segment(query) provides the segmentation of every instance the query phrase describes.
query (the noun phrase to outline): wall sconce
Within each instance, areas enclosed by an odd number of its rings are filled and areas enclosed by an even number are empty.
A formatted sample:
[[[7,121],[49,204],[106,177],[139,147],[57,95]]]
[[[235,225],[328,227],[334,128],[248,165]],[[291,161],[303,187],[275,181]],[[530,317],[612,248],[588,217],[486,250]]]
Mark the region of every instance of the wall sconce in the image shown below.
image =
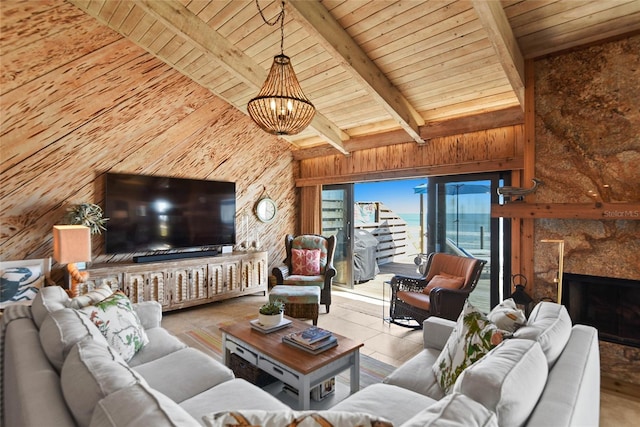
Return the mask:
[[[53,255],[55,260],[61,264],[67,264],[65,271],[65,285],[72,297],[77,296],[77,284],[85,281],[89,277],[87,272],[81,273],[78,269],[77,263],[91,262],[91,243],[90,228],[82,225],[54,225],[53,230]]]
[[[554,281],[557,285],[557,303],[562,305],[562,290],[563,268],[564,246],[564,240],[542,239],[541,242],[544,243],[558,243],[558,275]]]

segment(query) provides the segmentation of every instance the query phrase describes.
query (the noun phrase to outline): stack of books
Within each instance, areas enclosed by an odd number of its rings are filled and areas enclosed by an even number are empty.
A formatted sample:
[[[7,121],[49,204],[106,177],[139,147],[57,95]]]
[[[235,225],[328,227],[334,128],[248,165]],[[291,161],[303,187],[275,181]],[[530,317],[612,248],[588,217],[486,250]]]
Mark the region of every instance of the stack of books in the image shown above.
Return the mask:
[[[314,354],[317,354],[336,346],[338,344],[337,339],[330,331],[314,326],[312,326],[302,331],[294,332],[286,335],[282,337],[282,341],[287,344]]]

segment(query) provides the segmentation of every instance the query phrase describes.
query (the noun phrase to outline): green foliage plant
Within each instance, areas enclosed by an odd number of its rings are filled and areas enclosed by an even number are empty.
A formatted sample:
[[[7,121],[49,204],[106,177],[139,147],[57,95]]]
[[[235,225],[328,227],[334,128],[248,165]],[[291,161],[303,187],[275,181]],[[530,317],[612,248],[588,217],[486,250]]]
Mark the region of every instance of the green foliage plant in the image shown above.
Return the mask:
[[[83,225],[89,227],[91,234],[101,234],[106,228],[105,224],[110,218],[105,218],[102,209],[96,204],[86,202],[75,205],[68,209],[66,219],[70,225]]]
[[[280,300],[274,300],[276,301],[266,303],[259,308],[259,313],[265,315],[276,315],[282,313],[284,310],[284,303]]]

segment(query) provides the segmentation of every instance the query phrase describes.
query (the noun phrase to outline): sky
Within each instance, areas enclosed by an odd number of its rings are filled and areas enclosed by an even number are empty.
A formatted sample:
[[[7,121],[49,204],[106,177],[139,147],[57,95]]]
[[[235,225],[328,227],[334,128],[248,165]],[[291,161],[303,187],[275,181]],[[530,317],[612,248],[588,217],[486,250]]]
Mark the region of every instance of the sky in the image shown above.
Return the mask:
[[[420,195],[413,192],[414,188],[418,185],[426,183],[426,178],[418,179],[386,181],[367,183],[356,183],[354,186],[354,198],[356,202],[382,202],[393,211],[399,214],[412,213],[420,213]],[[490,194],[464,194],[460,196],[460,201],[466,205],[465,210],[471,213],[489,213],[490,207]],[[425,198],[425,210],[426,208],[426,196]]]
[[[384,181],[369,183],[357,183],[354,187],[354,197],[356,202],[374,202],[378,201],[382,202],[392,210],[397,213],[420,213],[420,198],[419,194],[414,194],[413,188],[420,184],[426,183],[426,179],[412,179],[410,180]]]

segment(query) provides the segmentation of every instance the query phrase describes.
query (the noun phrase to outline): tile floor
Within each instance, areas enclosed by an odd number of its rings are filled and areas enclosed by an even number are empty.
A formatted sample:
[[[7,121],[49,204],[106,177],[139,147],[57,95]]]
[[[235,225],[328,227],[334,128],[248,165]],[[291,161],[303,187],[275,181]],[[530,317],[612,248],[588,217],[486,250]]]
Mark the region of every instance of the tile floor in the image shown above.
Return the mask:
[[[422,349],[422,332],[384,323],[382,319],[383,308],[381,301],[346,292],[334,291],[330,313],[325,315],[323,306],[320,310],[319,326],[363,342],[362,353],[397,367]],[[257,309],[267,299],[264,295],[252,295],[209,304],[189,309],[165,313],[163,317],[163,326],[175,334],[187,331],[197,327],[201,327],[246,316],[247,313]],[[640,419],[640,397],[624,395],[609,390],[601,389],[601,407],[600,426],[637,426]]]

